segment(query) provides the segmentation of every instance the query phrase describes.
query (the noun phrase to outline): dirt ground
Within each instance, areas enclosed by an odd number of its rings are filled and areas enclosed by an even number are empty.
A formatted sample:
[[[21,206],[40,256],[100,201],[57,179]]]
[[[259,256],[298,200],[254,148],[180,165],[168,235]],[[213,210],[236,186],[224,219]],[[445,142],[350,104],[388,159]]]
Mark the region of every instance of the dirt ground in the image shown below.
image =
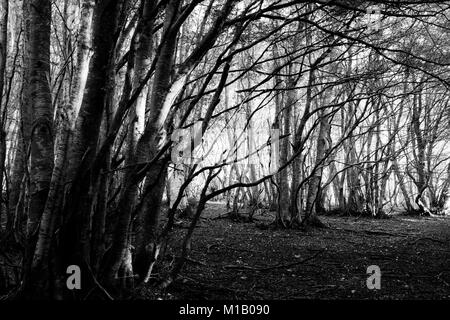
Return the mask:
[[[152,291],[151,286],[141,288],[133,293],[131,299],[180,299],[197,300],[228,299],[232,300],[255,299],[444,299],[450,300],[450,217],[419,217],[395,216],[388,219],[371,219],[359,217],[320,217],[329,228],[323,229],[297,230],[263,229],[259,225],[268,225],[274,218],[273,213],[256,214],[254,223],[237,222],[223,218],[225,211],[224,205],[210,204],[206,209],[194,233],[191,253],[178,279],[164,293]],[[173,251],[168,254],[164,264],[168,269],[174,264],[173,256],[180,254],[179,245],[190,221],[184,219],[174,230],[172,243]],[[369,290],[366,285],[367,269],[371,265],[378,265],[381,271],[381,290]],[[165,271],[156,270],[155,278]]]
[[[251,223],[234,222],[227,219],[216,219],[225,209],[210,204],[194,233],[192,251],[179,279],[170,287],[165,298],[180,299],[403,299],[450,299],[450,217],[431,218],[398,216],[377,220],[353,217],[320,217],[330,228],[304,231],[300,230],[262,230],[258,224],[271,222],[274,216],[270,213],[255,216],[257,222]],[[367,269],[371,265],[378,265],[381,271],[381,290],[369,290],[366,285]],[[187,230],[181,226],[176,229],[176,239]]]

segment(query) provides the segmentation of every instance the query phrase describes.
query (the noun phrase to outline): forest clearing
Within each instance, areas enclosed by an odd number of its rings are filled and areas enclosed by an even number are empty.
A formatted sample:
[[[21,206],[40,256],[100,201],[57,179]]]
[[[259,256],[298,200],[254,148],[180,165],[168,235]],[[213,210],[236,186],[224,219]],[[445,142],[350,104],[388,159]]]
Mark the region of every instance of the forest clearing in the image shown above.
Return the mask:
[[[166,299],[206,300],[217,299],[244,300],[325,299],[450,299],[450,218],[437,218],[401,216],[374,220],[363,217],[326,217],[322,219],[329,228],[321,230],[286,230],[270,231],[259,226],[272,222],[273,212],[255,216],[255,223],[238,222],[222,218],[223,205],[215,204],[205,210],[205,216],[193,237],[193,249],[185,268],[171,289],[157,294]],[[381,270],[381,290],[369,290],[366,285],[367,274],[366,270],[369,265],[379,265]],[[149,292],[143,287],[131,298],[144,299]],[[186,221],[178,227],[182,229]]]

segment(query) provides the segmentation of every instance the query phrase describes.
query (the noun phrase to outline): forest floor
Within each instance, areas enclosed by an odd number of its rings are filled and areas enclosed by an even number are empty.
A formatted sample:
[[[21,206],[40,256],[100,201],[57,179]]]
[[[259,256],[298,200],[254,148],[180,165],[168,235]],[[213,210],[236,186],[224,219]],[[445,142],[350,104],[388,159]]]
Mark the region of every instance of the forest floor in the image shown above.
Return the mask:
[[[330,227],[326,229],[296,230],[262,230],[257,224],[273,222],[273,214],[255,215],[255,223],[234,222],[228,219],[219,218],[225,209],[217,205],[209,205],[194,233],[191,254],[180,276],[169,289],[164,298],[179,299],[384,299],[450,299],[450,217],[437,218],[397,216],[387,219],[372,219],[359,217],[320,217]],[[378,265],[381,271],[381,290],[369,290],[366,285],[367,269],[371,265]],[[176,230],[175,242],[179,242],[186,229],[181,225]]]

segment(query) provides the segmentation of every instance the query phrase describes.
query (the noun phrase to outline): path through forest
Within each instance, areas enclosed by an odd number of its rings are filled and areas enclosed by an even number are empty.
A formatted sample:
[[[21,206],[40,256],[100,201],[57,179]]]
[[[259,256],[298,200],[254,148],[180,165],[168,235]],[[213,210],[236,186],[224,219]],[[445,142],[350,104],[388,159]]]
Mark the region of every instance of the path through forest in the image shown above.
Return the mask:
[[[210,205],[194,235],[193,250],[180,278],[173,284],[165,298],[206,299],[307,299],[311,298],[330,299],[450,299],[450,217],[436,218],[420,218],[401,216],[377,220],[353,217],[321,217],[330,228],[304,231],[298,230],[264,230],[258,227],[259,223],[270,222],[273,217],[269,212],[256,217],[256,223],[239,223],[224,219],[216,219],[223,209]],[[381,270],[381,290],[368,290],[366,284],[366,270],[369,265],[378,265]],[[178,226],[177,233],[185,232],[184,226]]]

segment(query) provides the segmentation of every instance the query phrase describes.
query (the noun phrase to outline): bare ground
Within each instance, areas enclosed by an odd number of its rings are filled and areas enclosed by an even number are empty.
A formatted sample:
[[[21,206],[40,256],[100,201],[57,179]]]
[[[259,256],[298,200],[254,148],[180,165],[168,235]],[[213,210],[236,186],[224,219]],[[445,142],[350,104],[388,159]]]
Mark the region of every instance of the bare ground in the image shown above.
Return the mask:
[[[256,216],[256,223],[243,223],[216,218],[225,211],[219,206],[210,204],[194,234],[191,253],[179,279],[170,288],[163,298],[178,299],[382,299],[450,299],[450,217],[434,218],[415,218],[400,216],[379,220],[351,217],[321,217],[329,229],[293,230],[261,230],[257,223],[269,223],[273,218],[271,212]],[[367,269],[371,265],[378,265],[381,270],[381,290],[369,290],[366,285]],[[179,243],[180,236],[187,230],[180,226],[176,230],[175,243]]]
[[[157,293],[152,286],[141,287],[132,294],[132,299],[181,299],[196,300],[229,299],[429,299],[450,299],[450,217],[418,217],[395,216],[389,219],[374,219],[351,217],[320,217],[330,227],[326,229],[292,230],[282,230],[260,229],[259,224],[268,225],[274,218],[273,213],[256,214],[254,223],[236,222],[221,218],[226,210],[222,205],[212,204],[207,207],[194,233],[191,254],[179,277],[165,293]],[[173,257],[179,254],[180,242],[190,221],[184,221],[175,229],[171,245],[173,249],[162,269],[156,270],[156,277],[168,270],[174,263]],[[367,276],[366,271],[369,265],[378,265],[381,270],[381,290],[369,290],[366,285]]]

